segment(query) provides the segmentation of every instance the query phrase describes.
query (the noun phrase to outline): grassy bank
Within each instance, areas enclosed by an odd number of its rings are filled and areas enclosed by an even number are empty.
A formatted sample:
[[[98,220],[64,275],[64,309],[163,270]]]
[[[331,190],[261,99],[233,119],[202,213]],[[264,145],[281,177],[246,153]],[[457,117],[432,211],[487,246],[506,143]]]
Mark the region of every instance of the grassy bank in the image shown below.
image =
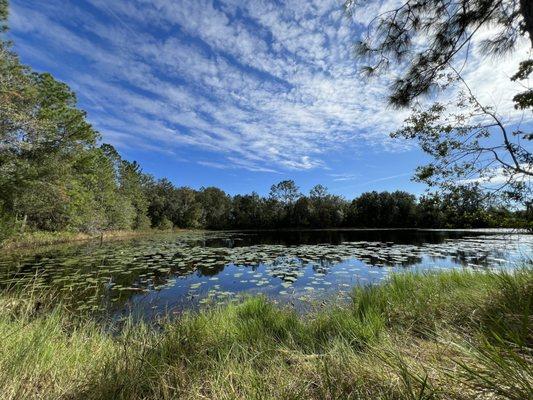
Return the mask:
[[[436,275],[398,275],[382,286],[354,289],[352,304],[341,308],[328,308],[317,314],[300,317],[288,309],[280,308],[261,298],[252,298],[243,303],[184,316],[178,321],[161,322],[157,327],[130,323],[119,333],[112,334],[90,321],[73,318],[64,308],[47,306],[49,301],[5,293],[0,298],[0,389],[3,399],[44,398],[89,399],[350,399],[448,399],[499,398],[522,399],[532,398],[533,372],[531,363],[533,338],[531,315],[533,288],[533,270],[529,267],[514,273],[447,272]],[[35,307],[38,300],[46,306]]]
[[[105,231],[101,233],[92,234],[73,232],[52,232],[40,231],[18,234],[0,243],[0,249],[4,251],[33,248],[50,245],[88,241],[101,240],[105,241],[125,239],[152,235],[163,234],[171,232],[170,230],[163,230],[152,229],[140,231],[129,230],[115,231]],[[172,230],[175,232],[185,232],[188,230]]]
[[[70,243],[94,240],[104,240],[135,237],[138,236],[143,236],[150,233],[146,231],[111,231],[93,234],[74,232],[56,232],[36,231],[16,235],[0,243],[0,248],[4,250],[9,250],[25,248],[32,248],[42,246],[66,243]]]

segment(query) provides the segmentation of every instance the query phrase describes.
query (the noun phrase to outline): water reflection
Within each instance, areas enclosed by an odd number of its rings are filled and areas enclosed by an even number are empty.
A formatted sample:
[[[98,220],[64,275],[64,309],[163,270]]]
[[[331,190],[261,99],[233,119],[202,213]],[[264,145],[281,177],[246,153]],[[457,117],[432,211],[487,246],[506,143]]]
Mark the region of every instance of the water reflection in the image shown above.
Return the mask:
[[[353,285],[381,282],[392,272],[408,269],[491,268],[512,266],[515,261],[533,254],[533,235],[475,234],[471,232],[421,231],[289,231],[283,232],[246,232],[177,234],[110,243],[55,247],[33,253],[23,253],[7,255],[0,258],[0,283],[1,287],[32,284],[36,290],[57,290],[66,302],[82,311],[103,311],[107,313],[128,313],[132,308],[147,317],[163,312],[180,310],[237,299],[243,294],[265,294],[275,300],[301,307],[327,298],[344,299]]]

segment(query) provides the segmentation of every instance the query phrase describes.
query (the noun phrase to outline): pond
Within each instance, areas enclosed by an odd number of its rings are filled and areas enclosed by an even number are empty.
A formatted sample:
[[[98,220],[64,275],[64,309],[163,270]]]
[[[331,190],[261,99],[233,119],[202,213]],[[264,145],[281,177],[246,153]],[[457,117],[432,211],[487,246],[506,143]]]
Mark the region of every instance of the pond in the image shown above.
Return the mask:
[[[434,270],[458,268],[486,269],[512,268],[525,258],[533,256],[533,235],[497,231],[391,230],[322,230],[318,231],[210,232],[161,234],[130,240],[58,246],[0,256],[0,287],[21,286],[36,290],[52,290],[75,311],[100,313],[116,317],[131,313],[146,318],[238,300],[243,296],[262,294],[281,304],[291,305],[301,312],[328,302],[347,301],[352,286],[383,283],[392,272]]]

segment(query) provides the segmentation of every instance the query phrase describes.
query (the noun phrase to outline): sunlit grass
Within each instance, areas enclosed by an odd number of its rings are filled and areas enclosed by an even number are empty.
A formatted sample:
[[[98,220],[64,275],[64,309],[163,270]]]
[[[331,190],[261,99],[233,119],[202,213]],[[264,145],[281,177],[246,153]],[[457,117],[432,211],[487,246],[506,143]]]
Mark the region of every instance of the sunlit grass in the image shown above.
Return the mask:
[[[354,289],[352,305],[331,307],[313,315],[299,316],[290,309],[277,306],[263,298],[252,298],[239,305],[230,305],[183,316],[178,320],[161,322],[156,326],[128,321],[118,333],[88,320],[79,320],[49,299],[45,300],[18,293],[4,293],[0,298],[0,392],[5,399],[40,398],[95,399],[188,398],[235,399],[412,399],[531,398],[533,377],[531,308],[533,291],[533,273],[530,266],[513,272],[491,273],[456,271],[422,275],[409,274],[395,275],[385,284]]]

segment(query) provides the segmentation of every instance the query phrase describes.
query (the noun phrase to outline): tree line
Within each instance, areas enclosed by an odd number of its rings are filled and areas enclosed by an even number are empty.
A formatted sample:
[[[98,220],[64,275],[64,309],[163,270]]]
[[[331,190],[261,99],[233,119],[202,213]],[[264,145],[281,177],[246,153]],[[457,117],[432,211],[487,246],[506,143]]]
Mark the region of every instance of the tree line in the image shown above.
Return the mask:
[[[316,184],[307,195],[302,194],[293,180],[286,180],[272,186],[268,196],[261,196],[255,193],[231,196],[216,187],[201,188],[197,191],[187,187],[174,187],[167,179],[151,181],[148,191],[149,201],[148,214],[153,226],[166,229],[171,227],[221,229],[337,228],[440,228],[509,227],[526,226],[526,211],[512,211],[501,205],[491,205],[482,191],[475,186],[464,186],[445,193],[432,193],[419,198],[404,191],[384,192],[366,192],[350,201],[341,196],[330,194],[324,186]]]
[[[492,226],[515,220],[521,216],[501,207],[488,207],[481,192],[475,187],[459,188],[444,194],[432,194],[418,199],[405,192],[365,193],[351,201],[329,193],[322,185],[315,186],[308,195],[302,195],[294,182],[287,180],[272,186],[269,196],[261,197],[256,193],[232,196],[215,187],[201,188],[177,187],[166,179],[157,179],[143,172],[139,164],[123,159],[113,146],[101,143],[101,137],[87,120],[85,112],[78,108],[75,93],[65,84],[46,73],[37,73],[21,63],[10,42],[2,39],[0,43],[0,239],[25,230],[94,232],[109,230],[131,230],[183,228],[232,229],[271,228],[390,227],[469,227]],[[3,32],[7,29],[7,1],[0,1],[0,26]]]

